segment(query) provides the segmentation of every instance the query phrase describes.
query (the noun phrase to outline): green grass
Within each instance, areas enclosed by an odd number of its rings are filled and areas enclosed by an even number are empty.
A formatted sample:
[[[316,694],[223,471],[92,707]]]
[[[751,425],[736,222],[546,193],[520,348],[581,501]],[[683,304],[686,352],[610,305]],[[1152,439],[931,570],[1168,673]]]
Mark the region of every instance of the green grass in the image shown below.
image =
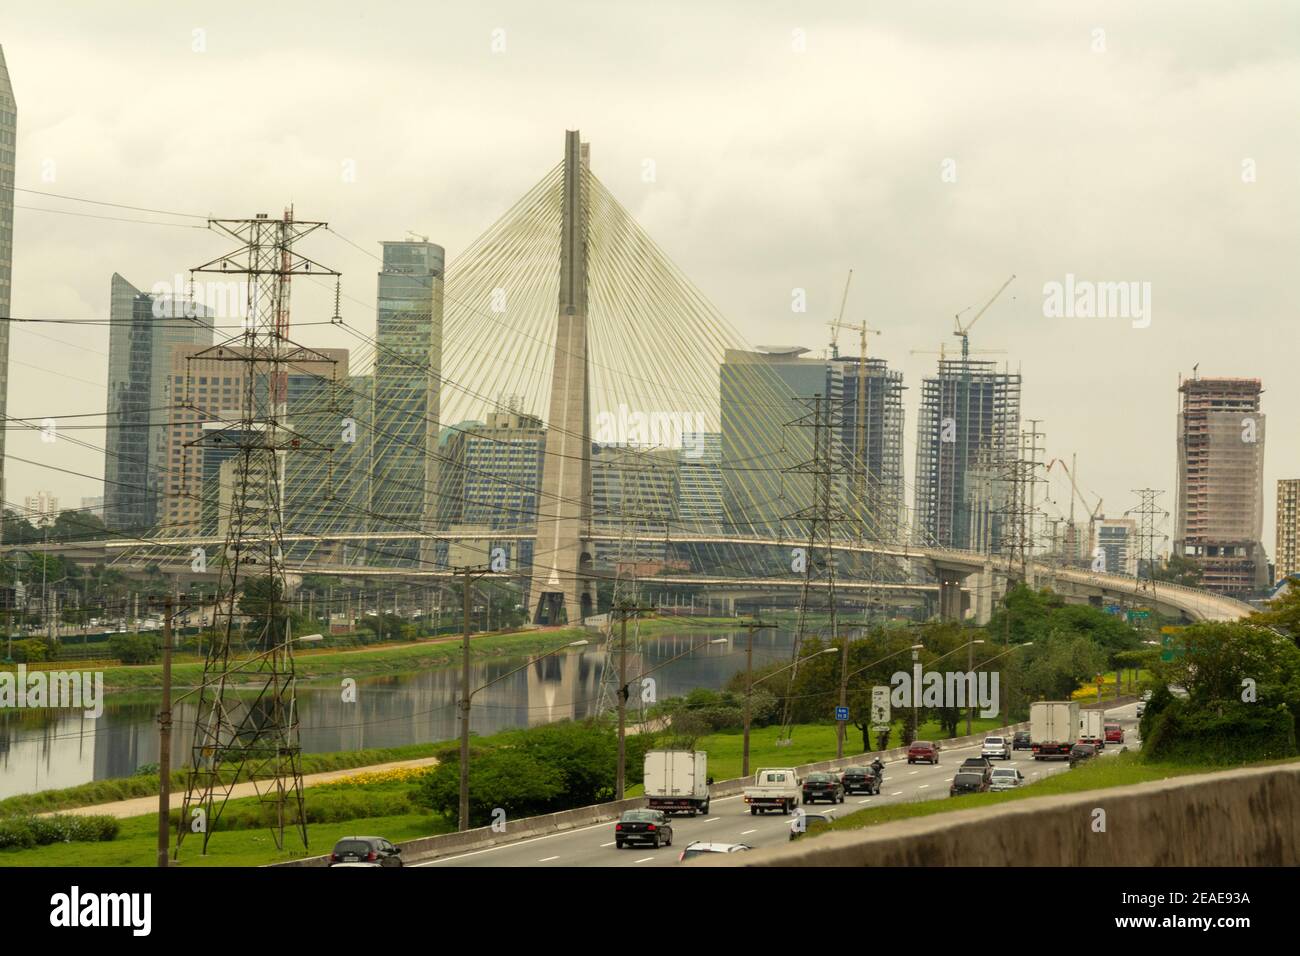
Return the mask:
[[[779,747],[775,744],[780,730],[775,726],[756,728],[751,731],[750,773],[764,767],[795,766],[832,759],[836,753],[836,724],[823,724],[800,724],[793,726],[791,745]],[[717,781],[740,777],[742,768],[743,734],[739,733],[710,734],[696,741],[695,748],[708,753],[709,774]],[[845,743],[846,758],[862,754],[861,733],[850,724]],[[947,736],[936,722],[922,723],[917,740],[938,740]],[[976,734],[1002,726],[998,718],[976,718],[971,725]],[[902,724],[900,720],[891,737],[891,746],[899,746]],[[958,726],[959,734],[964,734],[964,721]]]
[[[1131,785],[1186,775],[1234,769],[1220,765],[1177,763],[1155,763],[1144,761],[1140,752],[1133,751],[1091,761],[1067,772],[1055,774],[1016,790],[997,793],[972,794],[956,798],[931,799],[872,807],[843,816],[824,828],[830,830],[852,830],[896,821],[1044,796],[1059,795]],[[1268,763],[1284,763],[1293,761],[1271,761]]]
[[[188,835],[181,849],[180,865],[186,867],[213,866],[255,866],[326,854],[341,837],[356,835],[381,835],[395,843],[455,830],[454,825],[437,815],[426,813],[355,820],[328,824],[312,824],[309,828],[310,847],[304,851],[295,832],[285,833],[286,850],[277,850],[269,830],[221,831],[212,835],[208,856],[201,855],[201,838],[194,834]],[[36,866],[43,867],[94,867],[155,866],[157,858],[157,819],[153,815],[123,819],[118,839],[102,843],[69,843],[31,849],[0,851],[0,867]],[[175,834],[170,843],[175,846]]]

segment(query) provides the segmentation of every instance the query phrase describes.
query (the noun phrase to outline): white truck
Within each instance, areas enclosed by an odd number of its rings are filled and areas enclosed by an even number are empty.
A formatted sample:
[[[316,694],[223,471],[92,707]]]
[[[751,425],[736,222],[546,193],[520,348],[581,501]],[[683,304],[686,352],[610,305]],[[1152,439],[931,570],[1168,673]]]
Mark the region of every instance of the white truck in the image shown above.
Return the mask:
[[[1030,703],[1030,728],[1032,752],[1035,760],[1057,757],[1069,758],[1070,751],[1076,740],[1076,734],[1079,728],[1079,704],[1075,701],[1042,701]]]
[[[1080,710],[1079,731],[1079,741],[1095,745],[1099,749],[1103,749],[1105,745],[1105,716],[1104,711],[1097,709]]]
[[[699,751],[683,751],[662,750],[646,752],[644,762],[644,787],[650,809],[668,812],[689,812],[692,817],[701,812],[708,814],[710,799],[707,769],[707,753]]]
[[[756,774],[753,785],[746,787],[743,792],[744,800],[749,807],[752,815],[771,809],[778,809],[784,814],[788,814],[798,805],[802,792],[800,779],[793,768],[771,768],[759,770]]]

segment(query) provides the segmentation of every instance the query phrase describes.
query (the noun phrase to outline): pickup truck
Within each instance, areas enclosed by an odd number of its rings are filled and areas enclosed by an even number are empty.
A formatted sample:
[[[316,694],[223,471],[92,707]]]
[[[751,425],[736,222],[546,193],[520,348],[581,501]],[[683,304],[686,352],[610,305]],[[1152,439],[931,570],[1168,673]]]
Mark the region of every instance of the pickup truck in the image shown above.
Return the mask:
[[[755,775],[753,785],[746,787],[743,792],[744,801],[748,806],[752,815],[772,809],[780,810],[784,814],[788,814],[798,805],[802,795],[801,781],[794,768],[771,768],[759,770]]]

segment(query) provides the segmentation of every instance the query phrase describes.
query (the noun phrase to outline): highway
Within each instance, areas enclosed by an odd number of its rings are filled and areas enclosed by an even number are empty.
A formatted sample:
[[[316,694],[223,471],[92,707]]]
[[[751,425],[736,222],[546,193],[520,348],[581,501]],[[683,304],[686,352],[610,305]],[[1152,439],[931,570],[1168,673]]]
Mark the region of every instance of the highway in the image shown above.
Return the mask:
[[[741,795],[713,799],[708,816],[671,816],[673,835],[672,847],[627,847],[619,851],[614,845],[614,821],[480,850],[408,864],[412,866],[558,867],[569,866],[647,867],[677,865],[681,851],[691,842],[745,843],[756,848],[789,842],[791,817],[776,813],[750,815]],[[961,761],[980,752],[979,744],[941,751],[939,765],[908,765],[905,758],[887,762],[883,789],[878,796],[848,795],[843,804],[821,803],[807,807],[808,811],[833,808],[839,817],[866,806],[931,799],[949,799],[948,788]],[[1069,771],[1066,760],[1034,761],[1029,751],[1015,751],[1010,762],[994,760],[994,767],[1010,766],[1022,770],[1027,786],[1051,774]],[[1123,745],[1111,744],[1102,752],[1102,758],[1118,753],[1122,746],[1137,748],[1136,704],[1129,704],[1106,712],[1108,719],[1117,719],[1125,728],[1126,738]],[[842,766],[859,765],[866,762],[852,756],[846,758]]]

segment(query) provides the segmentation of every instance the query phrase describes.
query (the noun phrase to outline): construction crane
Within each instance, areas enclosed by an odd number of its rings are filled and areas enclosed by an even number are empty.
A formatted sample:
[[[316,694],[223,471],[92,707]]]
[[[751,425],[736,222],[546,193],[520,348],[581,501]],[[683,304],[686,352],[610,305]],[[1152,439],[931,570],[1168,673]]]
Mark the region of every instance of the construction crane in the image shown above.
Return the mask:
[[[954,330],[953,335],[962,338],[962,354],[963,360],[970,355],[968,336],[970,329],[995,302],[1016,277],[1013,273],[988,301],[963,328],[960,319],[961,315],[971,307],[964,309],[954,316]]]
[[[1077,455],[1073,455],[1071,467],[1067,467],[1062,459],[1052,459],[1048,464],[1046,470],[1049,474],[1053,465],[1059,463],[1069,479],[1074,495],[1071,499],[1070,512],[1067,525],[1073,530],[1075,526],[1074,504],[1075,496],[1089,514],[1088,531],[1088,548],[1092,547],[1095,540],[1095,525],[1101,514],[1103,500],[1099,495],[1096,506],[1090,509],[1077,483],[1076,477],[1077,471]]]
[[[841,327],[853,272],[850,268],[846,281],[838,314],[833,322],[827,323],[831,330],[831,337],[830,346],[832,359],[839,359],[838,344],[838,335]]]

